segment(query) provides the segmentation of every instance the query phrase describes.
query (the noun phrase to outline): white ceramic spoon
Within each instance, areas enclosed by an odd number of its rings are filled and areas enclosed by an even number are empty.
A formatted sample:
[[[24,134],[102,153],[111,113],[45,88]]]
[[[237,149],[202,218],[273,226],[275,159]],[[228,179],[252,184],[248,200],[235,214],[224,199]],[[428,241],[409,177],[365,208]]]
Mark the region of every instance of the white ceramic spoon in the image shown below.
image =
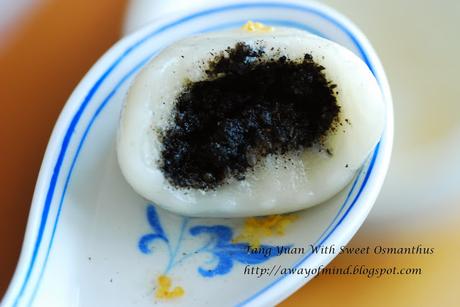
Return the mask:
[[[3,306],[150,306],[159,304],[195,306],[272,305],[285,298],[312,278],[315,272],[329,263],[336,253],[313,253],[310,246],[344,246],[357,231],[371,209],[381,187],[389,164],[393,133],[393,118],[391,97],[384,71],[376,54],[362,33],[344,17],[323,5],[297,0],[245,1],[241,0],[198,7],[162,18],[121,40],[96,63],[77,87],[62,112],[52,134],[41,169],[34,196],[21,257],[12,282],[2,302]],[[386,101],[386,128],[379,143],[352,183],[334,198],[321,205],[298,213],[297,219],[287,226],[283,236],[260,237],[262,247],[274,249],[271,255],[247,255],[244,250],[248,243],[244,238],[240,243],[233,240],[243,231],[244,219],[205,219],[185,218],[156,209],[133,191],[121,176],[114,149],[116,130],[123,100],[132,78],[153,55],[172,42],[195,33],[238,27],[250,18],[272,25],[297,27],[330,39],[350,49],[367,63],[378,81]],[[180,286],[183,291],[177,290],[181,296],[170,300],[160,299],[156,294],[160,280],[169,291]],[[301,247],[296,254],[276,256],[275,249],[280,246]],[[283,268],[308,269],[300,274],[283,274]],[[170,288],[158,278],[165,274],[173,284]],[[262,276],[247,274],[257,268],[265,269]]]

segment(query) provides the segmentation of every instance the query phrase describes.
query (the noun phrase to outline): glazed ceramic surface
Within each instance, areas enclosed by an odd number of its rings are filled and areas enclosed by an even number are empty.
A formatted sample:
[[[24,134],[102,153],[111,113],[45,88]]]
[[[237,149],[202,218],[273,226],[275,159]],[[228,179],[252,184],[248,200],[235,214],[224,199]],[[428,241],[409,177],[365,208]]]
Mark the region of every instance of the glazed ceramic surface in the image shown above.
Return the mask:
[[[201,8],[160,19],[120,41],[97,62],[75,90],[66,105],[56,125],[48,146],[37,183],[21,258],[13,280],[3,302],[3,306],[152,306],[156,304],[193,306],[264,305],[277,303],[314,277],[314,269],[325,267],[336,254],[312,252],[311,246],[345,245],[359,228],[370,210],[381,187],[389,162],[392,141],[393,125],[391,97],[385,75],[377,56],[361,32],[342,16],[324,6],[303,1],[279,1],[235,1]],[[260,237],[260,248],[271,253],[246,253],[251,238],[245,235],[246,219],[206,219],[181,217],[162,210],[138,196],[125,181],[120,172],[115,153],[116,132],[122,103],[133,77],[158,52],[176,40],[198,33],[239,27],[249,19],[275,26],[296,27],[335,41],[351,50],[364,60],[376,77],[386,100],[386,129],[379,143],[353,181],[341,192],[328,202],[298,213],[284,225],[284,234],[273,234]],[[300,248],[293,254],[277,254],[278,248]],[[162,288],[176,298],[162,298],[157,292]]]

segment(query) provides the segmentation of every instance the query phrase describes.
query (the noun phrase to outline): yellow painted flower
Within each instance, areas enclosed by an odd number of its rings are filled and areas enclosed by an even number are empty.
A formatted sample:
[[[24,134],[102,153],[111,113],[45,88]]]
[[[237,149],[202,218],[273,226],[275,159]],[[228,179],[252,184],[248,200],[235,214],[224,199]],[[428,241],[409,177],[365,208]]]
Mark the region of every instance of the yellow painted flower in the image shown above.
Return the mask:
[[[183,288],[179,286],[173,287],[175,288],[171,290],[172,282],[171,283],[171,278],[165,275],[160,275],[157,279],[158,286],[155,293],[155,297],[161,299],[168,299],[177,298],[183,296],[185,292]]]
[[[285,215],[272,215],[264,217],[251,217],[246,219],[241,233],[234,239],[234,242],[248,242],[251,247],[256,248],[260,246],[260,242],[262,238],[271,236],[276,235],[283,235],[286,227],[288,225],[292,222],[297,219],[297,215],[293,214],[287,214]]]
[[[242,26],[243,31],[254,32],[258,31],[263,32],[268,32],[273,31],[273,27],[269,26],[267,26],[259,22],[248,21],[245,25]]]

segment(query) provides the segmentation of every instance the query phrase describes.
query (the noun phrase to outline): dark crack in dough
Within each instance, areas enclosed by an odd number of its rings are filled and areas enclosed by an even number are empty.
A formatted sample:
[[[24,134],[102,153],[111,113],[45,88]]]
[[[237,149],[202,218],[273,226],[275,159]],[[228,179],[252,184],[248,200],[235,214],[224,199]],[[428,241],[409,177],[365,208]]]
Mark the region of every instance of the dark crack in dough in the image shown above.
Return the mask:
[[[222,54],[215,57],[209,64],[209,69],[206,73],[209,79],[188,84],[183,92],[178,96],[173,115],[173,124],[163,132],[162,141],[163,145],[160,163],[162,171],[167,179],[174,187],[212,190],[231,179],[243,180],[246,174],[264,157],[270,154],[283,154],[291,151],[304,149],[321,142],[328,132],[334,128],[340,110],[334,94],[334,85],[327,80],[323,72],[324,68],[313,61],[312,56],[306,53],[304,59],[290,60],[283,56],[269,59],[263,57],[264,51],[255,50],[243,43],[239,43]]]

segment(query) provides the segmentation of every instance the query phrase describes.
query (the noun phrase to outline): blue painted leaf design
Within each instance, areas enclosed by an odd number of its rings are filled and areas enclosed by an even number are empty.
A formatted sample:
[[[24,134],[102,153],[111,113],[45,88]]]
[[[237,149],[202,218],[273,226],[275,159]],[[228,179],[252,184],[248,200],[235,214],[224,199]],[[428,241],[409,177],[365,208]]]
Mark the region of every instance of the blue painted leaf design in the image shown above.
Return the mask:
[[[205,235],[208,240],[203,246],[194,252],[187,254],[177,261],[176,256],[183,240],[182,235],[186,227],[188,219],[184,217],[176,248],[173,250],[170,245],[169,239],[160,222],[160,217],[157,213],[156,208],[152,205],[147,205],[146,210],[147,220],[153,231],[152,233],[148,233],[141,237],[138,243],[138,247],[142,253],[148,254],[152,252],[152,242],[161,241],[167,245],[170,260],[166,269],[166,273],[174,266],[191,255],[203,252],[212,254],[213,258],[209,261],[211,268],[198,267],[198,273],[204,277],[210,277],[227,274],[233,268],[235,261],[247,265],[252,265],[261,263],[266,261],[273,257],[278,256],[278,248],[270,245],[260,245],[257,250],[249,249],[249,242],[232,243],[233,232],[230,227],[223,225],[217,225],[209,226],[199,225],[189,228],[189,233],[193,236]],[[293,246],[289,245],[282,248]]]
[[[216,275],[222,275],[227,273],[232,269],[234,260],[244,264],[258,264],[266,261],[275,256],[277,256],[276,247],[268,245],[261,245],[260,248],[266,250],[271,249],[272,252],[268,255],[254,253],[248,253],[249,243],[232,243],[233,232],[231,228],[221,225],[215,225],[213,226],[196,226],[191,228],[190,231],[191,235],[196,236],[205,233],[211,236],[204,250],[205,251],[213,254],[217,261],[217,265],[212,269],[198,268],[198,272],[205,277],[212,277]]]
[[[240,243],[238,244],[228,244],[222,247],[222,250],[224,250],[235,260],[241,263],[246,264],[258,264],[266,261],[273,257],[278,256],[278,247],[273,246],[269,245],[261,245],[258,247],[262,250],[271,250],[271,254],[257,253],[248,253],[249,243]]]
[[[168,240],[164,237],[157,234],[149,234],[142,236],[140,240],[139,241],[138,246],[142,253],[148,254],[152,252],[150,245],[152,242],[158,239],[164,241],[164,242],[168,242]]]
[[[148,205],[147,208],[147,218],[149,223],[155,231],[155,233],[161,236],[166,238],[164,231],[162,227],[156,211],[156,208],[152,205]]]
[[[230,227],[222,225],[206,226],[199,225],[193,227],[189,230],[192,235],[196,236],[202,233],[207,233],[211,235],[211,240],[216,240],[216,246],[224,245],[225,243],[230,241],[232,239],[233,233],[232,229]]]
[[[152,250],[150,246],[152,242],[156,240],[160,240],[168,244],[168,239],[161,225],[158,215],[154,206],[150,205],[147,208],[147,218],[149,223],[153,229],[154,233],[144,235],[140,238],[138,246],[142,253],[148,254],[152,252]]]
[[[206,269],[202,267],[198,267],[198,271],[202,276],[207,277],[212,277],[216,275],[223,275],[227,273],[231,270],[233,266],[233,262],[231,258],[227,255],[225,253],[219,252],[213,252],[214,256],[217,258],[218,262],[216,266],[212,269]]]

